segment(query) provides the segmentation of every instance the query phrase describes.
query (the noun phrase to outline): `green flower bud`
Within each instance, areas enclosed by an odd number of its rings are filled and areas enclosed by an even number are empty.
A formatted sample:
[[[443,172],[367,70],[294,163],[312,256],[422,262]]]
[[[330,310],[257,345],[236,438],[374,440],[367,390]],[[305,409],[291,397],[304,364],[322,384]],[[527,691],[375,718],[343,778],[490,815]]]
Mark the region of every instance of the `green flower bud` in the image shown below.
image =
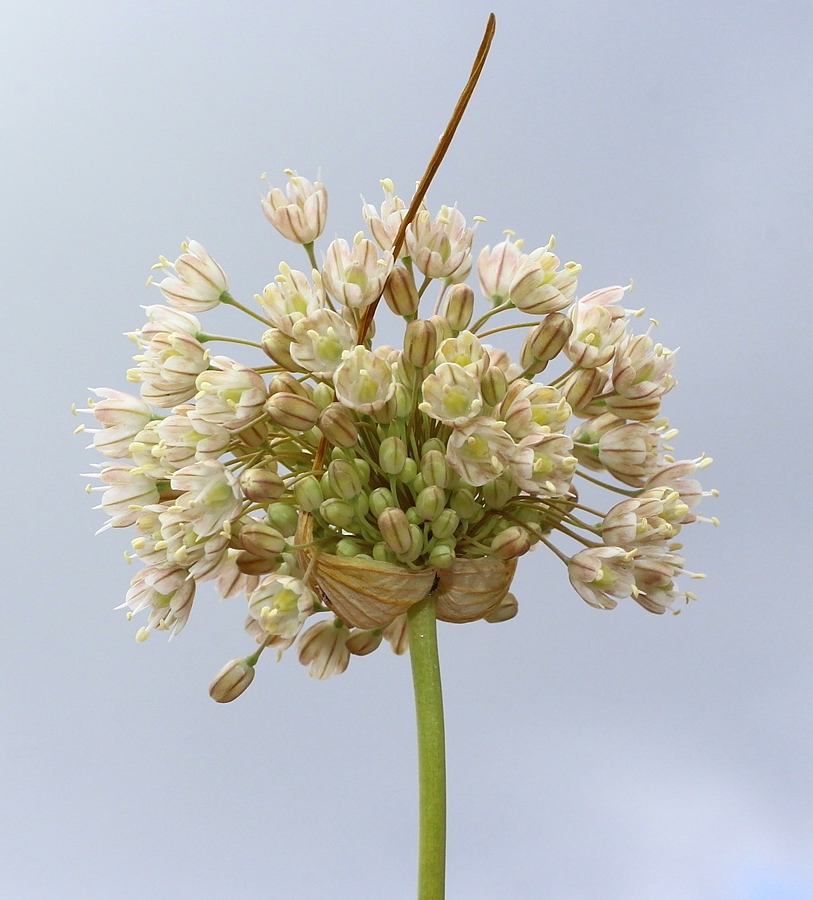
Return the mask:
[[[484,500],[487,506],[494,509],[498,509],[505,505],[508,501],[518,493],[516,485],[510,480],[501,477],[483,485],[480,489]]]
[[[327,523],[335,527],[347,530],[352,525],[355,518],[355,511],[352,506],[348,501],[337,498],[331,498],[326,500],[319,506],[319,511],[321,515]]]
[[[358,541],[352,538],[343,538],[337,543],[335,550],[335,555],[348,558],[356,557],[361,551],[361,546]]]
[[[413,481],[417,474],[418,469],[417,464],[413,458],[409,457],[405,460],[402,470],[397,477],[399,481],[407,484]]]
[[[467,488],[462,488],[455,491],[452,495],[449,504],[452,509],[455,510],[461,519],[472,519],[481,507],[477,502],[471,490]]]
[[[317,478],[313,475],[309,475],[304,478],[296,482],[294,488],[294,496],[299,507],[306,512],[312,512],[317,509],[325,499],[323,495],[321,487]]]
[[[390,490],[386,488],[377,488],[370,493],[369,498],[369,505],[370,511],[377,519],[385,509],[397,506],[395,500]]]
[[[506,376],[502,370],[495,366],[490,366],[486,371],[480,382],[480,387],[484,402],[491,406],[495,406],[503,400],[506,394],[508,387]]]
[[[314,388],[312,398],[320,413],[330,405],[335,400],[333,386],[323,382],[319,382]]]
[[[406,317],[412,316],[416,313],[420,301],[412,273],[401,265],[396,265],[391,272],[384,288],[384,299],[391,311],[399,316]]]
[[[429,566],[440,569],[448,568],[454,564],[456,558],[454,548],[448,544],[444,543],[437,543],[432,549],[428,556],[428,562]]]
[[[456,512],[450,508],[446,508],[431,522],[431,529],[434,536],[439,539],[444,539],[452,537],[460,522],[460,518]]]
[[[434,358],[437,347],[437,333],[434,325],[426,319],[416,319],[407,325],[404,337],[404,360],[417,369],[425,367]]]
[[[398,437],[392,436],[382,440],[379,451],[379,463],[384,472],[393,475],[398,475],[404,467],[407,457],[407,449],[403,440]]]
[[[298,519],[298,513],[294,506],[284,503],[275,503],[268,506],[266,513],[267,520],[271,526],[277,529],[284,537],[289,538],[295,535],[297,529]]]
[[[459,332],[466,329],[471,320],[474,306],[474,292],[467,284],[460,283],[452,286],[448,291],[444,307],[444,314],[454,332]]]
[[[397,558],[394,552],[383,541],[375,544],[373,548],[373,559],[383,562],[397,563]]]
[[[417,510],[415,506],[407,508],[406,513],[407,519],[410,525],[419,525],[423,523],[424,519]]]
[[[424,543],[423,533],[421,529],[418,525],[413,524],[409,525],[410,539],[410,546],[408,552],[398,555],[400,559],[407,562],[411,562],[418,558],[423,551]]]
[[[368,496],[365,492],[361,492],[354,496],[350,501],[359,519],[364,519],[367,515],[370,506]]]
[[[410,483],[410,487],[414,495],[417,496],[427,486],[425,480],[420,473],[415,476]]]
[[[446,487],[449,480],[450,470],[444,454],[439,450],[433,449],[423,453],[421,460],[421,473],[427,485],[435,485],[442,488]]]
[[[371,473],[371,469],[369,464],[365,459],[359,458],[355,458],[352,463],[356,468],[361,479],[362,484],[367,484],[369,481]]]
[[[326,471],[319,479],[322,492],[324,499],[337,498],[338,496],[331,483],[328,473]]]
[[[446,492],[439,486],[433,485],[427,487],[418,494],[415,503],[415,507],[417,511],[424,520],[431,521],[435,520],[446,507]]]
[[[331,486],[336,496],[342,499],[351,500],[362,491],[362,482],[358,471],[354,465],[344,460],[334,460],[328,467],[328,475]]]
[[[421,454],[424,455],[434,450],[440,451],[445,457],[446,445],[438,438],[431,438],[424,442],[421,448]]]
[[[245,497],[255,503],[264,503],[279,498],[285,492],[285,485],[283,479],[275,472],[265,468],[254,467],[244,470],[239,477],[240,487]]]
[[[396,383],[394,397],[396,406],[395,409],[395,418],[404,419],[410,416],[413,410],[412,403],[412,395],[406,386],[400,383]]]
[[[380,533],[387,546],[397,554],[407,554],[413,546],[413,535],[411,531],[415,526],[410,526],[404,511],[396,507],[388,507],[377,518],[377,522]]]

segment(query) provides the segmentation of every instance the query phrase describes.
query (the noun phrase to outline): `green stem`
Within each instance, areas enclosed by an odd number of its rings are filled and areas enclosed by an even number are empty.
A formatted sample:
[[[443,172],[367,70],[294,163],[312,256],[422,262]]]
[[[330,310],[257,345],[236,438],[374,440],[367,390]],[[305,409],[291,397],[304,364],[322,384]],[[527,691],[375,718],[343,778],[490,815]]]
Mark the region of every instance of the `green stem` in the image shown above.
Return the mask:
[[[431,594],[408,610],[409,649],[412,669],[416,711],[418,748],[419,808],[418,900],[443,900],[445,893],[446,789],[445,764],[445,742],[442,697],[438,654],[434,598]]]

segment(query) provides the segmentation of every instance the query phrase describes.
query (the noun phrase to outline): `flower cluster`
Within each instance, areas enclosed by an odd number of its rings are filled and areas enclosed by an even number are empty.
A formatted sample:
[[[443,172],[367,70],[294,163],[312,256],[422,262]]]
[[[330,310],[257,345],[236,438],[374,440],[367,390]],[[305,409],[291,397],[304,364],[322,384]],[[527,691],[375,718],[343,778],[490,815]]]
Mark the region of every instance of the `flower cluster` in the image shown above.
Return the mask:
[[[435,217],[422,205],[395,246],[408,208],[385,179],[383,206],[364,203],[362,211],[370,236],[330,242],[318,266],[314,246],[326,223],[326,189],[290,172],[287,193],[273,187],[263,201],[264,214],[283,236],[303,246],[310,264],[303,272],[284,264],[250,310],[231,297],[225,272],[201,245],[191,240],[174,264],[161,257],[158,266],[173,272],[156,284],[168,304],[147,306],[147,323],[130,335],[139,351],[127,378],[140,384],[140,397],[102,388],[88,405],[98,424],[91,444],[108,459],[97,468],[107,526],[133,528],[133,554],[142,564],[125,598],[128,615],[147,611],[138,641],[157,629],[177,634],[188,620],[198,582],[211,581],[222,598],[246,594],[246,629],[259,647],[253,655],[231,661],[216,677],[210,690],[216,700],[230,701],[249,685],[261,650],[296,645],[299,658],[317,678],[344,671],[351,655],[366,655],[386,640],[398,654],[406,651],[406,610],[432,592],[438,618],[452,622],[503,621],[517,614],[517,600],[509,590],[518,557],[543,543],[565,563],[571,585],[588,604],[607,610],[627,596],[657,614],[694,595],[675,583],[686,572],[676,539],[682,527],[699,519],[696,508],[704,493],[694,476],[710,459],[674,460],[667,442],[674,434],[660,414],[662,397],[674,387],[673,352],[629,327],[639,314],[621,305],[628,288],[613,286],[577,297],[578,264],[558,260],[553,241],[528,253],[512,237],[472,255],[474,232],[456,207],[442,206]],[[224,304],[243,310],[259,325],[253,340],[206,334],[195,315]],[[404,324],[401,346],[374,345],[370,312],[381,299]],[[574,478],[611,489],[616,501],[605,514],[580,503]],[[211,344],[230,341],[253,348],[260,361],[250,366],[209,351]],[[525,329],[516,359],[489,342],[493,334]],[[474,268],[485,303],[478,317],[475,291],[465,282]],[[553,377],[538,378],[555,359],[563,364]],[[433,312],[420,308],[435,281]],[[577,546],[570,554],[553,543],[559,537]],[[514,315],[510,322],[494,327],[497,314]]]

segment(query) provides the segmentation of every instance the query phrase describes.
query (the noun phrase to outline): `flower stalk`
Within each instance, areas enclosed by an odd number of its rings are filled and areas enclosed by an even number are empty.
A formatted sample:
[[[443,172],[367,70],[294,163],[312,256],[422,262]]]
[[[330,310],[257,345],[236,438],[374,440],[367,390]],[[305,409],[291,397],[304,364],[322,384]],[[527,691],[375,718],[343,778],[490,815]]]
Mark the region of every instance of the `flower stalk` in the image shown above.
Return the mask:
[[[418,900],[441,900],[445,895],[446,787],[445,735],[434,596],[430,593],[426,598],[411,607],[407,613],[410,655],[415,702],[417,730],[419,799],[418,887]]]

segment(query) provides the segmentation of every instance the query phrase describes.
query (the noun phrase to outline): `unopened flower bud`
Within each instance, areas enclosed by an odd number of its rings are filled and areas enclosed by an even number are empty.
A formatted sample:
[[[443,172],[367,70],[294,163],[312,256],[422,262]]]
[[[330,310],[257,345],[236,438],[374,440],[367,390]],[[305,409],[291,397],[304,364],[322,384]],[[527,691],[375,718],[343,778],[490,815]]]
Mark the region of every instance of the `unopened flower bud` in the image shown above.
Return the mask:
[[[376,561],[395,563],[398,561],[395,553],[383,541],[375,544],[373,548],[373,557]]]
[[[397,315],[404,317],[413,316],[417,311],[420,300],[412,273],[402,266],[398,265],[392,269],[384,289],[384,299],[391,311]]]
[[[281,554],[286,549],[286,542],[282,534],[271,526],[260,521],[253,520],[240,529],[239,538],[244,550],[258,557],[272,558]]]
[[[419,369],[424,367],[434,358],[438,343],[436,327],[427,319],[415,319],[407,325],[404,337],[404,359],[413,366]]]
[[[413,537],[410,526],[404,511],[397,507],[388,507],[377,518],[378,528],[384,541],[397,554],[407,554],[411,549],[413,542]]]
[[[450,470],[444,454],[438,450],[431,450],[424,453],[421,459],[421,473],[427,485],[434,485],[442,488],[446,488],[449,478]]]
[[[528,552],[531,547],[531,540],[526,530],[519,526],[512,526],[502,531],[493,538],[491,544],[491,551],[493,555],[503,559],[514,559]]]
[[[461,519],[468,520],[473,518],[480,508],[472,492],[467,488],[462,488],[453,492],[449,504]]]
[[[440,514],[446,506],[446,493],[440,486],[432,485],[420,492],[416,498],[415,507],[422,519],[429,521],[435,520]]]
[[[396,390],[394,387],[391,396],[378,407],[370,413],[378,424],[388,424],[394,420],[398,411],[398,401],[396,397]]]
[[[410,487],[414,495],[417,496],[427,486],[425,480],[419,472],[412,480],[410,483]]]
[[[533,358],[539,361],[548,362],[555,358],[565,346],[573,330],[573,320],[562,313],[555,312],[546,316],[544,320],[529,332],[523,345],[523,352],[526,345]]]
[[[348,448],[354,446],[358,440],[358,429],[355,422],[340,403],[335,402],[328,405],[321,413],[318,419],[318,426],[325,438],[331,445],[342,448]]]
[[[407,449],[404,442],[400,437],[392,436],[382,440],[379,451],[379,463],[384,472],[391,475],[398,475],[404,467],[407,457]]]
[[[309,475],[304,478],[296,482],[294,488],[294,496],[299,507],[306,512],[312,512],[317,509],[325,499],[318,479],[314,475]]]
[[[411,506],[406,511],[407,519],[410,525],[422,525],[424,521],[423,517],[420,514],[415,506]]]
[[[379,630],[370,630],[352,629],[350,635],[346,642],[346,647],[351,654],[359,656],[364,656],[376,650],[382,642],[383,636]]]
[[[497,623],[509,620],[517,614],[518,608],[518,604],[515,596],[509,591],[500,602],[496,609],[484,617],[486,622],[493,623]]]
[[[460,518],[456,512],[450,508],[446,508],[431,522],[431,529],[434,536],[441,540],[452,537],[456,530],[460,522]]]
[[[509,480],[498,478],[484,484],[481,488],[481,491],[486,505],[493,509],[498,509],[505,505],[517,492],[515,485]]]
[[[272,421],[284,428],[299,432],[303,432],[312,428],[316,423],[319,415],[316,405],[312,400],[294,393],[280,392],[271,396],[265,404],[265,410]]]
[[[438,543],[433,547],[428,556],[428,562],[429,566],[440,569],[450,568],[454,563],[456,558],[454,548],[446,543]]]
[[[435,328],[437,336],[437,343],[440,344],[445,340],[454,336],[453,330],[448,320],[445,316],[434,315],[429,318],[429,320]]]
[[[312,393],[311,389],[308,385],[301,383],[289,372],[276,373],[270,380],[268,387],[268,393],[269,397],[275,394],[283,392],[297,394],[297,395],[310,398]]]
[[[330,405],[334,400],[334,391],[330,384],[323,382],[319,382],[314,387],[312,393],[312,398],[320,413]]]
[[[332,486],[328,473],[326,472],[319,477],[319,481],[323,496],[326,499],[337,498],[338,496]]]
[[[422,553],[424,544],[423,533],[418,525],[409,524],[410,538],[410,548],[404,553],[399,555],[399,559],[406,562],[412,562]]]
[[[234,559],[235,564],[238,570],[245,575],[252,576],[260,576],[274,571],[278,568],[279,562],[278,557],[274,556],[257,556],[247,551],[240,551]]]
[[[337,543],[335,550],[335,555],[347,558],[352,558],[358,555],[361,551],[361,545],[354,538],[343,538]]]
[[[354,465],[344,460],[335,460],[328,466],[328,475],[331,486],[337,497],[346,500],[350,500],[360,493],[362,488],[362,482],[358,471]]]
[[[322,679],[344,672],[349,662],[349,653],[346,647],[346,641],[349,636],[349,631],[342,621],[335,617],[333,620],[325,619],[313,625],[302,634],[297,645],[299,663],[308,666],[310,676]]]
[[[608,377],[606,373],[597,368],[578,369],[570,375],[560,389],[563,397],[571,407],[575,414],[586,412],[594,398],[602,391],[607,382]]]
[[[403,419],[411,416],[413,409],[411,392],[405,385],[398,383],[395,387],[394,400],[395,398],[395,409],[394,418]]]
[[[418,468],[417,464],[413,458],[409,457],[405,460],[402,470],[397,477],[400,482],[407,484],[411,483],[417,474]]]
[[[369,498],[367,494],[362,491],[349,501],[355,510],[356,516],[360,519],[364,519],[367,515],[369,511]]]
[[[367,484],[369,481],[371,473],[371,468],[369,463],[364,459],[357,457],[352,460],[352,463],[357,470],[359,474],[362,484]]]
[[[355,518],[355,511],[352,506],[348,501],[337,498],[330,498],[323,501],[319,508],[320,515],[332,526],[346,530],[350,528]]]
[[[277,499],[284,493],[285,487],[284,481],[276,472],[263,468],[253,467],[243,471],[239,478],[240,487],[244,496],[253,502],[262,503]]]
[[[395,500],[390,490],[386,488],[377,488],[370,493],[369,497],[370,511],[377,519],[383,511],[396,505]]]
[[[296,371],[300,368],[294,361],[290,354],[291,339],[276,328],[270,328],[264,334],[261,342],[264,352],[278,365],[289,371]]]
[[[460,283],[452,286],[448,291],[444,308],[444,315],[448,321],[451,328],[457,332],[465,330],[471,321],[474,305],[474,292],[467,284]]]
[[[489,366],[480,381],[480,387],[483,399],[488,406],[495,406],[502,402],[508,388],[508,383],[505,373],[499,368],[495,366]]]
[[[235,699],[243,693],[251,683],[254,677],[255,671],[253,666],[249,664],[245,658],[238,658],[230,661],[216,674],[209,687],[209,694],[216,702],[223,703],[229,702]]]
[[[286,503],[273,503],[267,507],[266,516],[270,525],[278,530],[284,537],[289,538],[294,536],[296,532],[298,521],[298,513],[295,507]]]

